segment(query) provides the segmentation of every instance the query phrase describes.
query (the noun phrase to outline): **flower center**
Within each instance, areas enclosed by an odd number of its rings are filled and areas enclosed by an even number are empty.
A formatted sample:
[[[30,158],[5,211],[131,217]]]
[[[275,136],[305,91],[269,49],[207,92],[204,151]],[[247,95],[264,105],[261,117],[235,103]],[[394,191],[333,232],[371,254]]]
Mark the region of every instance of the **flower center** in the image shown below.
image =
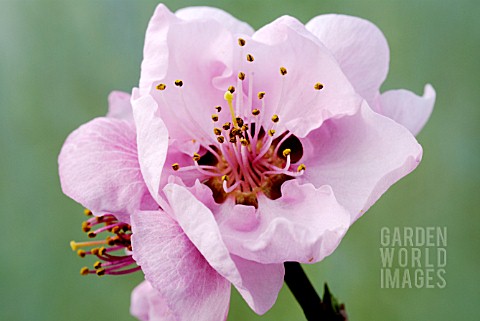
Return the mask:
[[[258,206],[258,195],[262,194],[271,199],[278,199],[281,195],[281,185],[286,181],[302,175],[306,169],[305,165],[298,163],[303,155],[303,148],[300,140],[288,131],[277,133],[277,126],[282,120],[281,114],[274,114],[266,115],[266,102],[269,94],[263,91],[257,93],[254,100],[253,87],[253,79],[254,73],[251,67],[255,60],[253,55],[248,53],[244,62],[245,72],[240,70],[236,81],[237,93],[234,85],[229,86],[224,95],[224,100],[229,107],[224,109],[219,105],[214,107],[216,112],[211,115],[215,140],[210,140],[206,143],[202,143],[199,151],[192,156],[193,164],[172,163],[172,168],[179,173],[190,171],[197,171],[202,182],[210,188],[217,203],[222,203],[229,197],[233,197],[238,204]],[[288,73],[286,68],[282,66],[279,69],[279,77],[286,77]],[[157,90],[162,91],[166,88],[166,84],[161,83],[156,86]],[[175,80],[175,85],[179,88],[183,86],[183,80]],[[313,88],[320,91],[323,87],[322,83],[316,83]],[[238,39],[239,46],[243,48],[247,42],[243,39]],[[283,98],[283,82],[279,98]],[[221,111],[229,113],[228,117],[222,116]],[[219,119],[229,120],[222,124]],[[186,114],[188,114],[188,107],[184,105]],[[190,120],[195,118],[189,115]]]

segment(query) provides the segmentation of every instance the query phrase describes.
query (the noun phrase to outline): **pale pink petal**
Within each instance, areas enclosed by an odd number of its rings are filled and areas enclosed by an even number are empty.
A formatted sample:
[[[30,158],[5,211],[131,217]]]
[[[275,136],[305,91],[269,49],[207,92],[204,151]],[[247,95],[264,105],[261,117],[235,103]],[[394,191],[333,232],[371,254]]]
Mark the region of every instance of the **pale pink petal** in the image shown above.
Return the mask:
[[[59,171],[62,188],[64,193],[91,210],[96,214],[111,213],[117,215],[119,219],[128,221],[128,216],[138,209],[152,209],[157,207],[150,195],[144,182],[138,161],[135,128],[131,122],[110,118],[97,118],[80,127],[69,136],[63,146],[59,156]]]
[[[132,217],[132,238],[133,256],[137,263],[141,266],[146,278],[161,295],[178,321],[225,321],[228,312],[230,295],[230,283],[213,269],[184,233],[179,225],[166,212],[160,211],[137,212]]]
[[[167,40],[168,31],[171,23],[179,21],[179,19],[163,4],[159,4],[156,9],[150,21],[146,32],[144,50],[144,55],[141,67],[141,74],[139,86],[141,94],[147,94],[150,90],[151,86],[153,82],[163,78],[167,72],[169,60],[169,50]]]
[[[112,91],[108,97],[109,108],[106,117],[121,119],[127,120],[133,122],[133,118],[132,109],[130,101],[130,94],[124,92],[118,91]]]
[[[185,232],[188,237],[214,269],[224,277],[233,283],[250,307],[258,314],[263,314],[273,305],[283,282],[284,269],[282,264],[262,264],[232,257],[224,243],[212,212],[185,187],[174,184],[169,184],[163,189],[173,210],[172,214]]]
[[[418,96],[410,91],[401,89],[399,90],[391,90],[384,93],[380,96],[380,100],[379,113],[380,113],[392,119],[406,127],[413,135],[417,135],[425,125],[432,112],[435,101],[436,95],[435,91],[431,85],[427,84],[424,89],[424,93],[422,97]]]
[[[257,211],[251,206],[236,205],[232,208],[224,210],[230,212],[222,214],[228,218],[223,218],[220,227],[224,238],[227,245],[232,252],[247,259],[253,260],[264,263],[276,263],[288,261],[295,261],[305,263],[318,262],[333,252],[342,239],[350,224],[350,217],[348,212],[341,206],[337,202],[330,187],[324,186],[317,188],[310,184],[300,185],[296,179],[284,183],[281,188],[283,196],[276,200],[269,199],[262,195],[257,198],[259,203]]]
[[[201,143],[209,143],[216,142],[211,116],[215,111],[214,106],[225,104],[224,95],[227,88],[218,89],[213,84],[215,78],[233,74],[227,66],[231,66],[232,50],[234,43],[234,38],[230,30],[214,19],[204,19],[184,20],[175,16],[164,6],[160,4],[151,20],[147,31],[140,83],[140,95],[151,94],[160,107],[157,113],[164,121],[168,129],[171,138],[183,141],[195,139]],[[160,84],[167,85],[164,91],[155,88]],[[181,80],[184,85],[180,87],[175,85],[176,80]]]
[[[177,11],[175,15],[180,18],[186,20],[209,19],[213,19],[219,22],[233,33],[238,34],[244,34],[249,35],[253,34],[254,30],[251,26],[244,22],[240,21],[228,13],[220,9],[211,7],[186,7],[188,8],[183,8]]]
[[[162,172],[167,155],[168,145],[168,132],[166,127],[161,118],[156,117],[158,106],[151,96],[147,95],[142,97],[138,97],[138,92],[134,89],[132,97],[132,101],[133,111],[137,132],[138,156],[141,170],[147,186],[151,194],[155,200],[159,201],[159,191]]]
[[[297,20],[291,17],[286,16],[278,19],[262,28],[253,35],[252,39],[247,39],[244,51],[253,55],[255,60],[245,67],[248,82],[248,75],[253,72],[253,80],[254,94],[263,90],[266,94],[264,99],[265,109],[261,109],[268,121],[273,114],[278,114],[280,120],[275,129],[280,133],[288,129],[298,137],[304,137],[312,130],[319,127],[326,119],[356,113],[362,100],[356,93],[335,59],[327,48],[322,44]],[[314,85],[321,82],[323,89],[315,90]],[[280,72],[281,67],[286,68],[287,74],[282,76]],[[261,102],[255,97],[254,106],[258,106]]]
[[[178,321],[173,313],[168,306],[164,297],[155,289],[151,285],[148,281],[143,281],[132,291],[131,298],[130,313],[141,321]]]
[[[350,213],[353,221],[357,219],[393,184],[416,168],[422,157],[422,148],[407,129],[388,118],[373,112],[365,102],[359,113],[355,115],[328,121],[320,128],[310,134],[307,138],[310,142],[311,149],[305,149],[303,162],[306,166],[306,171],[302,177],[306,181],[312,182],[315,186],[330,185],[337,199]]]
[[[347,76],[353,85],[356,91],[371,104],[379,93],[379,88],[387,76],[389,64],[389,51],[388,44],[382,32],[372,23],[366,20],[356,17],[334,14],[328,14],[315,17],[306,24],[306,28],[312,32],[333,54],[339,63],[343,71]]]

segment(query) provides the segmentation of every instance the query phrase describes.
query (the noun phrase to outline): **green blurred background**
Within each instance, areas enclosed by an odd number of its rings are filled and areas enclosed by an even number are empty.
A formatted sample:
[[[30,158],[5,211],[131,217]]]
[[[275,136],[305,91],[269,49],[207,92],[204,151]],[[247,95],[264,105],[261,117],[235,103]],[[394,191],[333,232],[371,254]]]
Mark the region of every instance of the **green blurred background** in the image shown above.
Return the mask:
[[[460,320],[478,320],[480,293],[479,209],[480,205],[479,154],[480,89],[480,1],[380,1],[166,1],[171,10],[192,5],[208,5],[220,7],[257,28],[284,14],[292,15],[305,22],[317,14],[336,12],[359,16],[375,22],[387,36],[391,50],[390,73],[383,89],[406,88],[421,94],[425,83],[431,82],[437,91],[437,102],[431,119],[418,138],[425,149],[421,167],[397,184],[361,219],[355,223],[335,253],[320,263],[305,268],[318,290],[327,280],[335,295],[345,302],[351,321]],[[82,207],[61,194],[57,172],[57,155],[66,136],[79,125],[106,113],[108,93],[113,90],[128,90],[137,85],[145,30],[157,1],[95,1],[91,0],[73,1],[0,1],[0,69],[1,197],[0,201],[2,232],[0,247],[0,320],[133,320],[128,311],[130,291],[141,279],[140,273],[124,277],[81,277],[77,271],[85,263],[70,250],[68,243],[71,239],[81,240]],[[448,230],[447,288],[443,289],[380,289],[380,229],[384,226],[446,226]],[[289,291],[284,287],[275,306],[263,317],[256,316],[234,291],[229,320],[303,320],[301,312]]]

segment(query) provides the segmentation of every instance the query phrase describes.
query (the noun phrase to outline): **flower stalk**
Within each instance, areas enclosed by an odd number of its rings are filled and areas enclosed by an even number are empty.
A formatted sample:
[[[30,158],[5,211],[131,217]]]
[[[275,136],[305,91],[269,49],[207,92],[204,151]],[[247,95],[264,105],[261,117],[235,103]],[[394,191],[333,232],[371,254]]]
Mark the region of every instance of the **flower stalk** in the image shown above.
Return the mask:
[[[309,280],[302,267],[299,262],[285,262],[285,275],[284,280],[302,309],[308,321],[348,321],[344,304],[338,304],[335,298],[331,294],[327,285],[324,286],[324,290],[323,301],[320,297]]]

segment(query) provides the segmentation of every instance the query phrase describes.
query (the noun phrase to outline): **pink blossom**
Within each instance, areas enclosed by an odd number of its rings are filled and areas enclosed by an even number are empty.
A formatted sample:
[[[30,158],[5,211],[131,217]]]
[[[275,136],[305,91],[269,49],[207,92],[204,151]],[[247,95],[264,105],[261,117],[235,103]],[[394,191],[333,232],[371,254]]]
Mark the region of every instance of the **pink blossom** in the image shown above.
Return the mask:
[[[219,9],[203,7],[182,9],[173,15],[164,5],[158,5],[147,29],[139,88],[133,90],[130,107],[127,93],[111,94],[109,114],[85,124],[69,136],[59,157],[60,177],[64,193],[99,215],[112,213],[121,221],[132,224],[132,258],[142,267],[146,280],[133,291],[131,313],[142,320],[225,320],[228,312],[230,285],[234,285],[253,310],[261,315],[272,306],[282,285],[284,272],[283,263],[289,261],[308,263],[318,262],[333,252],[350,226],[393,184],[416,168],[421,159],[422,149],[413,136],[423,127],[433,107],[434,91],[429,85],[423,98],[406,91],[378,92],[388,70],[388,48],[381,32],[369,22],[353,17],[329,15],[315,18],[305,26],[292,17],[284,16],[256,31]]]

